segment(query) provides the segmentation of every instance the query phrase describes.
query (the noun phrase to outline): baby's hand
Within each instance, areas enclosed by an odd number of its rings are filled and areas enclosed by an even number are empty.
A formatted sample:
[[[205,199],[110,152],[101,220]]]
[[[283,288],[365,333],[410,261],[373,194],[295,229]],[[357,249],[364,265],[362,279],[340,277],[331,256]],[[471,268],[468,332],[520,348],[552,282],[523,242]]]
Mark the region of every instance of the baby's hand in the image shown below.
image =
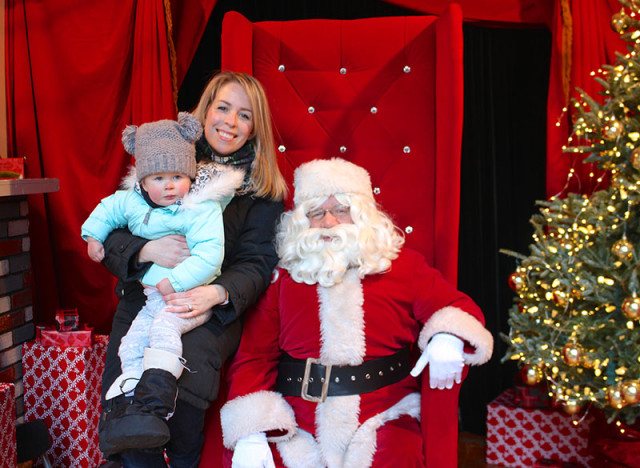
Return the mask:
[[[157,283],[156,287],[160,293],[164,296],[170,294],[175,293],[175,291],[168,278],[164,278],[164,279]]]
[[[104,259],[105,253],[103,244],[99,241],[91,237],[87,237],[88,249],[88,255],[92,260],[96,262],[100,262]]]

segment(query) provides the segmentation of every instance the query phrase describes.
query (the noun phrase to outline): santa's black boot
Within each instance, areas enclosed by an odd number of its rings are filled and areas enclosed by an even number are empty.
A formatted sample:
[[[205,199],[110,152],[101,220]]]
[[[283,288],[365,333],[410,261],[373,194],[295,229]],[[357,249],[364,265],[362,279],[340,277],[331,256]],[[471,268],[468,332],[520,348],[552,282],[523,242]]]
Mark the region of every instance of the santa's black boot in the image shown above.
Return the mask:
[[[164,446],[170,440],[170,433],[166,421],[174,413],[177,394],[177,379],[181,373],[183,367],[179,357],[171,353],[147,348],[145,352],[145,369],[135,389],[135,395],[131,398],[127,398],[128,404],[124,410],[119,411],[110,418],[104,412],[100,422],[99,439],[101,450],[106,453],[117,453],[131,449],[147,449]]]

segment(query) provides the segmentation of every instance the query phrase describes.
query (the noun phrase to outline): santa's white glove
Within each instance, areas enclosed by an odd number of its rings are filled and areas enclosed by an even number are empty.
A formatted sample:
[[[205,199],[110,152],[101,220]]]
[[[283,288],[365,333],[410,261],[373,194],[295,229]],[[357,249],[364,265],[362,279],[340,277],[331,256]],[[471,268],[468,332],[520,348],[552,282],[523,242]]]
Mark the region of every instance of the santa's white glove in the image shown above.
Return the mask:
[[[417,377],[422,371],[428,363],[430,367],[429,371],[430,377],[430,387],[439,389],[452,388],[455,382],[460,384],[462,377],[462,372],[464,365],[463,353],[464,343],[461,339],[453,335],[445,333],[438,333],[432,337],[411,372],[412,376]]]
[[[236,444],[232,460],[232,468],[275,468],[275,465],[272,453],[267,441],[266,434],[262,432],[248,435],[239,439]]]

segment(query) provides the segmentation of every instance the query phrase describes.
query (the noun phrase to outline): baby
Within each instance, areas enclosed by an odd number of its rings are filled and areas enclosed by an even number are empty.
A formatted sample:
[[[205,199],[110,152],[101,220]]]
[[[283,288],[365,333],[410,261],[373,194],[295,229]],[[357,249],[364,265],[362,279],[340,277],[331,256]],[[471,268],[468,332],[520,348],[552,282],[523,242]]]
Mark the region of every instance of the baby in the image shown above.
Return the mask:
[[[148,239],[155,239],[172,234],[185,235],[191,254],[189,258],[171,270],[153,263],[141,280],[147,299],[122,341],[118,351],[122,365],[122,373],[104,395],[107,400],[133,391],[139,379],[150,369],[163,369],[176,380],[181,376],[183,366],[181,335],[208,321],[211,315],[210,311],[196,317],[185,319],[165,311],[164,295],[187,290],[210,282],[219,275],[224,253],[224,236],[222,212],[243,180],[244,172],[211,163],[196,165],[194,142],[202,135],[202,126],[190,113],[182,112],[178,116],[178,121],[162,120],[137,126],[128,126],[123,132],[122,141],[127,152],[136,158],[135,168],[125,180],[126,190],[120,190],[100,202],[82,226],[82,237],[88,242],[88,256],[98,263],[105,257],[103,242],[112,230],[126,226],[132,234]]]

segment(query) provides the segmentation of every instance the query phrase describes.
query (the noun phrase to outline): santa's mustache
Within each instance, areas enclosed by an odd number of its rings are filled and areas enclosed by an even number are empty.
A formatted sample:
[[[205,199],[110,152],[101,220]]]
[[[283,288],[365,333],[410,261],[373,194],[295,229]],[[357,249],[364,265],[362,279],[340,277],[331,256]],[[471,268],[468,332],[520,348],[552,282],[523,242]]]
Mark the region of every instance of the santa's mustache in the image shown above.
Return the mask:
[[[341,252],[347,250],[353,249],[357,247],[358,229],[354,224],[340,224],[330,228],[311,228],[299,236],[297,244],[299,253],[307,253],[305,254],[328,252]]]

